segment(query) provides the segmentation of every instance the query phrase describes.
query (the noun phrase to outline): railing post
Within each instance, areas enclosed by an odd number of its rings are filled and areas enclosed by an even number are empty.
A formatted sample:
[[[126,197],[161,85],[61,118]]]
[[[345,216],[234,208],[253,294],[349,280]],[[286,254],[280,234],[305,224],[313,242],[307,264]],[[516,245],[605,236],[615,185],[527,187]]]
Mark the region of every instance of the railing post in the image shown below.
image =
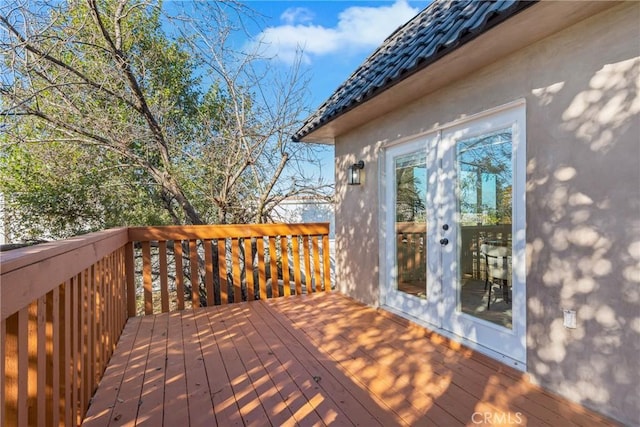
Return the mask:
[[[127,312],[128,317],[136,317],[136,306],[135,273],[134,263],[133,242],[129,241],[125,247],[125,271],[127,287]]]

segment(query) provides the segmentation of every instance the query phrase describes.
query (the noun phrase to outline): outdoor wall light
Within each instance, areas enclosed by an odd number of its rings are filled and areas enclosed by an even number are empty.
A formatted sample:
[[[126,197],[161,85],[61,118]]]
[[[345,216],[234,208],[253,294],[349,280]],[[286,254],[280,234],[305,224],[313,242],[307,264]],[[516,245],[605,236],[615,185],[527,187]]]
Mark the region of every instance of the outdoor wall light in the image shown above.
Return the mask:
[[[348,185],[361,185],[361,171],[364,167],[364,161],[361,160],[348,167]]]

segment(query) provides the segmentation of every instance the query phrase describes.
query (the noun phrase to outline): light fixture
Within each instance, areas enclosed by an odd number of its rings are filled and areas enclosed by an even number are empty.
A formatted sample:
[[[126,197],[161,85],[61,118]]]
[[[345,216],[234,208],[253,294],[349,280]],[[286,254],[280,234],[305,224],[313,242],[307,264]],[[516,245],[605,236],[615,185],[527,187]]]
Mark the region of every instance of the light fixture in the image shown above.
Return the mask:
[[[361,160],[348,167],[348,185],[361,185],[361,171],[364,167],[364,161]]]

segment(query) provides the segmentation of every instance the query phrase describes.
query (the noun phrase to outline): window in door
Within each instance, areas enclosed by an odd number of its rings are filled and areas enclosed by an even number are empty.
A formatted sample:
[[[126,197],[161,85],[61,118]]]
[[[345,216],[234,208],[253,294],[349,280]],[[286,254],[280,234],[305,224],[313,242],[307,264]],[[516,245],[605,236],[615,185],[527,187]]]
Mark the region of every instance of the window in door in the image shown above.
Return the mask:
[[[426,236],[427,231],[426,210],[427,177],[426,160],[426,154],[422,152],[401,156],[395,159],[395,228],[397,279],[396,284],[398,291],[421,298],[426,298],[426,270],[427,266],[426,259],[427,255]]]
[[[512,284],[512,186],[513,182],[512,165],[512,128],[507,128],[459,141],[456,148],[457,198],[460,240],[459,255],[460,304],[459,309],[463,312],[510,329],[512,328],[511,288]]]

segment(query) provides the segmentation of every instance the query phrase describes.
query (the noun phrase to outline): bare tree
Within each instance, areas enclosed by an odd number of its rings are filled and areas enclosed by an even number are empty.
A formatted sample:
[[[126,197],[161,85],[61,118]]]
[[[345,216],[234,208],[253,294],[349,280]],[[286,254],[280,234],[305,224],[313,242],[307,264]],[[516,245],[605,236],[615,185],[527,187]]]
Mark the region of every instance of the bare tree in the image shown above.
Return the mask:
[[[283,199],[304,194],[326,194],[330,187],[315,176],[306,176],[305,172],[316,159],[314,147],[292,143],[289,139],[304,112],[306,83],[299,63],[283,73],[255,51],[234,47],[230,36],[243,29],[244,19],[259,19],[239,3],[171,3],[167,10],[152,2],[86,0],[67,3],[30,0],[16,0],[0,5],[0,51],[2,56],[0,90],[0,158],[11,158],[9,151],[19,145],[18,156],[29,152],[33,146],[46,147],[55,155],[57,147],[71,144],[79,151],[91,153],[91,159],[103,169],[116,165],[114,179],[124,186],[136,185],[151,195],[149,199],[173,224],[188,223],[268,221],[270,210]],[[24,179],[24,171],[3,168],[2,174],[14,174],[9,181]]]

